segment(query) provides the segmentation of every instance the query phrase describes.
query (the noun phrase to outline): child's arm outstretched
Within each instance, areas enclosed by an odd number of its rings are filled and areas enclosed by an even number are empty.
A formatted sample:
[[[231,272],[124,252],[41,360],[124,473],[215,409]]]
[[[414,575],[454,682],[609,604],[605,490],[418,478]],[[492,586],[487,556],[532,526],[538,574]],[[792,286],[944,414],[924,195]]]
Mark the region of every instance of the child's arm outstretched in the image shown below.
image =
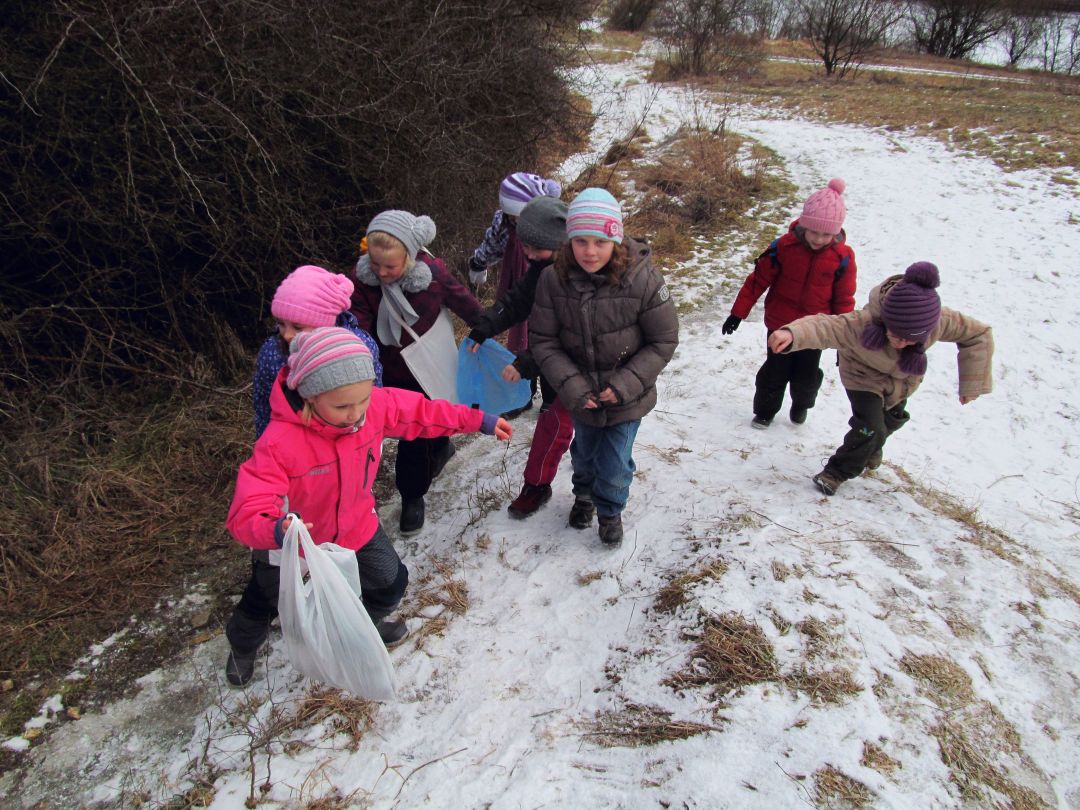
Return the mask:
[[[990,393],[992,389],[992,362],[994,343],[991,327],[959,312],[942,308],[940,341],[948,341],[957,344],[958,391],[960,404],[967,404],[983,394]]]
[[[372,396],[381,398],[384,411],[383,431],[386,435],[409,440],[420,438],[434,438],[472,432],[481,432],[501,440],[508,440],[512,435],[513,429],[509,422],[496,414],[491,414],[462,405],[457,405],[444,400],[430,400],[420,393],[393,388],[373,389]]]

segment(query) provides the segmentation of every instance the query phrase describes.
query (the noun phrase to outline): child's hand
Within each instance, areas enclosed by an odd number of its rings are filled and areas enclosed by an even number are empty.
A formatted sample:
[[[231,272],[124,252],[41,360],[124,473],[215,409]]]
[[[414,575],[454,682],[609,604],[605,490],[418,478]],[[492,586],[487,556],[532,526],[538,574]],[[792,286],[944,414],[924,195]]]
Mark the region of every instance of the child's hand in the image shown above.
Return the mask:
[[[590,410],[600,408],[599,404],[591,393],[587,398],[583,406],[585,410],[586,409]]]
[[[475,342],[466,349],[470,352],[474,354],[478,353],[480,347],[480,343]]]
[[[610,386],[604,389],[599,395],[599,401],[606,404],[618,404],[619,400],[618,396]]]
[[[292,517],[288,516],[282,520],[282,530],[287,531],[292,521]],[[304,521],[304,526],[310,531],[313,527],[313,523]]]
[[[781,353],[793,343],[793,335],[788,329],[778,329],[769,336],[768,341],[769,348],[775,353]]]
[[[503,370],[501,375],[503,380],[511,383],[515,383],[521,380],[521,375],[517,369],[515,368],[513,364],[508,364]]]
[[[494,436],[499,440],[506,441],[510,439],[513,433],[513,426],[504,418],[500,417],[496,422]]]

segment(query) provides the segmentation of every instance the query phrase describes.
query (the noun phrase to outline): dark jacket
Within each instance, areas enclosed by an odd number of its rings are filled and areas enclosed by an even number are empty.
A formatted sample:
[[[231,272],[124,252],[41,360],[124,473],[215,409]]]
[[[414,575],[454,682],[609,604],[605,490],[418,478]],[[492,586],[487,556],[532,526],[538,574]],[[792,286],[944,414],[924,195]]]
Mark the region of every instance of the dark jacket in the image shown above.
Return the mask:
[[[844,314],[853,310],[857,271],[854,253],[846,243],[843,231],[831,245],[814,251],[804,241],[796,219],[785,234],[757,259],[754,270],[746,279],[732,307],[731,314],[745,321],[761,294],[768,290],[764,305],[764,318],[767,329],[772,332],[798,318],[813,314]]]
[[[660,272],[652,265],[650,248],[643,242],[627,238],[631,264],[618,284],[611,284],[605,272],[589,274],[574,265],[565,281],[554,271],[540,275],[530,321],[530,346],[544,376],[556,389],[562,402],[577,420],[599,427],[639,419],[656,405],[655,381],[678,346],[678,319],[670,293]],[[610,386],[618,397],[619,403],[585,410],[584,403]]]
[[[441,260],[422,254],[401,280],[401,285],[410,304],[420,318],[411,328],[419,335],[423,335],[434,324],[443,306],[447,307],[471,327],[482,312],[480,305],[469,291],[448,272]],[[378,338],[376,323],[382,292],[378,278],[362,261],[358,265],[351,309],[360,327],[373,336],[379,344],[384,385],[418,391],[422,389],[409,370],[401,355],[401,350],[413,342],[409,334],[402,329],[401,346],[385,346]]]
[[[478,342],[482,342],[506,331],[515,325],[527,321],[531,314],[535,299],[536,288],[542,272],[553,264],[551,259],[535,262],[530,262],[526,274],[508,291],[478,317],[469,337]],[[528,378],[538,377],[540,370],[529,348],[515,353],[516,359],[514,365],[522,376]]]

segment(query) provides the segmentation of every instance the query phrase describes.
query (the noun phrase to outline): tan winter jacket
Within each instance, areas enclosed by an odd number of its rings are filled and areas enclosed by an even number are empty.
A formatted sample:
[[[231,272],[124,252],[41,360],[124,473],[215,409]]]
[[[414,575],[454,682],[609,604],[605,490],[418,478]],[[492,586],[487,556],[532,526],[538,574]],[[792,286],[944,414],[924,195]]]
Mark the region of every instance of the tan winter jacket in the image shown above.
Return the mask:
[[[871,291],[868,304],[861,310],[841,315],[814,315],[801,318],[783,327],[793,334],[793,342],[784,352],[808,349],[838,349],[841,381],[846,389],[880,394],[887,409],[911,396],[922,382],[923,376],[906,374],[897,367],[900,351],[887,344],[882,350],[872,351],[862,347],[860,339],[864,329],[872,320],[881,323],[881,305],[884,294],[902,279],[901,274],[889,278]],[[991,365],[994,346],[991,327],[960,313],[942,306],[940,321],[927,340],[927,348],[939,341],[953,342],[958,346],[959,396],[973,398],[992,391]]]
[[[529,320],[530,331],[529,346],[545,378],[553,385],[564,405],[582,422],[596,426],[612,425],[641,418],[656,405],[655,381],[673,355],[678,343],[678,319],[670,293],[660,272],[652,265],[650,248],[643,242],[627,238],[631,264],[617,286],[610,284],[606,276],[589,274],[574,266],[564,282],[553,269],[541,274]],[[610,386],[620,401],[597,409],[584,409],[585,401]]]

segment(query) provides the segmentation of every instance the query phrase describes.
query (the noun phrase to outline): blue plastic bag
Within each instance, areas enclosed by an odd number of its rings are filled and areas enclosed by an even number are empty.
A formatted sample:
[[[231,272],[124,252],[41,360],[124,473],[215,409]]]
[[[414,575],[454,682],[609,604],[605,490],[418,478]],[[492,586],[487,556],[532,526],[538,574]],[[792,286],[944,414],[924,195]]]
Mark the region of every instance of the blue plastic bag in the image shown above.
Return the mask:
[[[501,375],[504,368],[515,360],[515,355],[495,340],[484,340],[475,354],[468,349],[476,343],[465,337],[459,348],[459,356],[457,380],[458,402],[467,405],[474,405],[488,413],[501,414],[524,406],[531,398],[532,394],[529,380],[523,379],[515,383],[506,382]]]

